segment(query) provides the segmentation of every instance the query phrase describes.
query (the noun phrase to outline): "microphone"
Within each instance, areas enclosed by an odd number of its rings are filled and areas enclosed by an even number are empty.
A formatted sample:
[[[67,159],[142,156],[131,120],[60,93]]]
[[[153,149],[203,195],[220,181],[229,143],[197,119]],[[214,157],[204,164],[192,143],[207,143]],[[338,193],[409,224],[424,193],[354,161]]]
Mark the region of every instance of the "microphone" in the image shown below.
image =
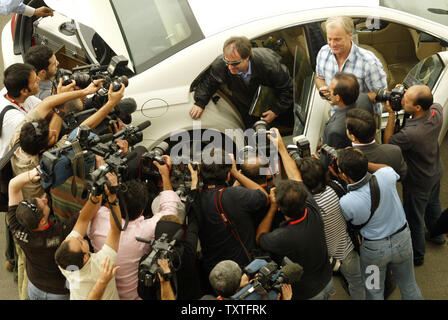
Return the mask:
[[[132,120],[131,114],[137,109],[137,105],[136,101],[132,98],[128,97],[129,98],[124,98],[115,106],[115,110],[117,113],[119,118],[126,124],[131,124]]]
[[[151,121],[149,120],[147,120],[142,123],[141,123],[136,127],[136,131],[140,132],[141,131],[145,129],[151,125]]]
[[[280,273],[276,281],[276,283],[285,284],[283,283],[292,284],[298,282],[301,278],[303,274],[303,267],[300,265],[296,263],[292,263],[285,266],[280,270]]]

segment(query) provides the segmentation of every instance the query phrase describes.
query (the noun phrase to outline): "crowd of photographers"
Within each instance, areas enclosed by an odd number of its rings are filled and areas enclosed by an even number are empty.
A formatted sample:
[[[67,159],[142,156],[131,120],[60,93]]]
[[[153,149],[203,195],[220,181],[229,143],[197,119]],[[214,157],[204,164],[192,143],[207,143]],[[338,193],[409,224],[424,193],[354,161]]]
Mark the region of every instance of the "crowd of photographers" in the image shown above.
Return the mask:
[[[10,108],[1,114],[2,124],[0,147],[2,158],[2,211],[7,211],[7,267],[16,274],[21,299],[54,299],[193,300],[202,299],[277,300],[327,299],[334,293],[333,274],[340,274],[352,299],[385,299],[397,283],[403,299],[423,299],[414,275],[414,267],[424,262],[426,225],[429,240],[441,244],[445,243],[446,214],[441,214],[439,195],[442,170],[437,140],[443,120],[440,104],[434,103],[429,87],[418,85],[387,91],[382,84],[385,76],[379,61],[355,45],[343,19],[331,19],[327,25],[328,45],[320,51],[317,69],[332,62],[324,58],[332,52],[337,63],[341,57],[366,56],[380,71],[368,73],[376,81],[370,81],[356,72],[319,72],[315,83],[332,107],[316,153],[312,154],[305,136],[297,137],[295,145],[285,145],[279,130],[270,124],[277,116],[275,108],[254,124],[256,136],[265,135],[268,148],[244,148],[236,157],[217,146],[209,154],[213,161],[173,163],[167,142],[151,150],[137,144],[142,141],[142,131],[150,125],[149,121],[133,127],[130,116],[136,108],[135,100],[123,98],[128,81],[125,75],[126,59],[115,56],[108,67],[88,66],[74,72],[59,69],[55,55],[46,46],[34,46],[25,57],[26,64],[14,64],[5,70],[5,88],[0,98],[3,109]],[[234,37],[225,43],[223,57],[217,59],[213,67],[238,77],[281,81],[286,97],[292,84],[274,53],[258,50],[253,61],[250,51],[243,56],[239,50],[247,47],[246,37]],[[381,144],[377,139],[376,106],[381,101],[390,115]],[[251,68],[251,61],[255,66],[279,64],[276,77],[254,77],[259,68]],[[395,115],[401,109],[411,116],[398,129]],[[199,87],[205,92],[216,90],[206,87],[215,81],[211,73]],[[397,180],[403,184],[403,205],[396,188]],[[358,80],[378,84],[375,91]],[[208,101],[194,106],[198,110]]]

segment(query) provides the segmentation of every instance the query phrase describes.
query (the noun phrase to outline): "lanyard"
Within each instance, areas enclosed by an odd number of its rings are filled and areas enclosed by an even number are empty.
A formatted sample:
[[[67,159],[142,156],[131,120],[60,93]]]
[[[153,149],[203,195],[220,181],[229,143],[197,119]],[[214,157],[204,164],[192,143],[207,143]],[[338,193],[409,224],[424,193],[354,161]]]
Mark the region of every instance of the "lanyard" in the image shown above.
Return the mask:
[[[22,110],[26,113],[28,112],[16,101],[7,94],[5,96],[8,100],[16,105]]]

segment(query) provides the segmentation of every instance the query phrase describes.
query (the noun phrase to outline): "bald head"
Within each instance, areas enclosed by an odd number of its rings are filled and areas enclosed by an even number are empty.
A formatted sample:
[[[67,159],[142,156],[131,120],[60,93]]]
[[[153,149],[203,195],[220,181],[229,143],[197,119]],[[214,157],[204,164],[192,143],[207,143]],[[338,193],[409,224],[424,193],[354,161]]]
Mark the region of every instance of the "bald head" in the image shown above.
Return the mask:
[[[408,101],[414,105],[412,106],[416,106],[420,105],[421,106],[423,110],[429,110],[429,109],[433,103],[433,96],[431,90],[428,86],[424,85],[415,85],[407,89],[405,96],[410,100]]]

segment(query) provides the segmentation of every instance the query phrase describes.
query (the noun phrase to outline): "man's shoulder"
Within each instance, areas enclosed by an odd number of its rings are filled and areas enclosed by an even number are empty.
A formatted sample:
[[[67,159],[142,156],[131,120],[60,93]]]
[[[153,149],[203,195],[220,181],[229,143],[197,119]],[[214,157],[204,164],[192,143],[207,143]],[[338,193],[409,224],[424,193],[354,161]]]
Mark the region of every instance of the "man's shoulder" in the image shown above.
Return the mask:
[[[355,53],[356,55],[362,59],[366,61],[370,61],[380,62],[379,60],[372,51],[365,49],[355,44],[354,43]]]

